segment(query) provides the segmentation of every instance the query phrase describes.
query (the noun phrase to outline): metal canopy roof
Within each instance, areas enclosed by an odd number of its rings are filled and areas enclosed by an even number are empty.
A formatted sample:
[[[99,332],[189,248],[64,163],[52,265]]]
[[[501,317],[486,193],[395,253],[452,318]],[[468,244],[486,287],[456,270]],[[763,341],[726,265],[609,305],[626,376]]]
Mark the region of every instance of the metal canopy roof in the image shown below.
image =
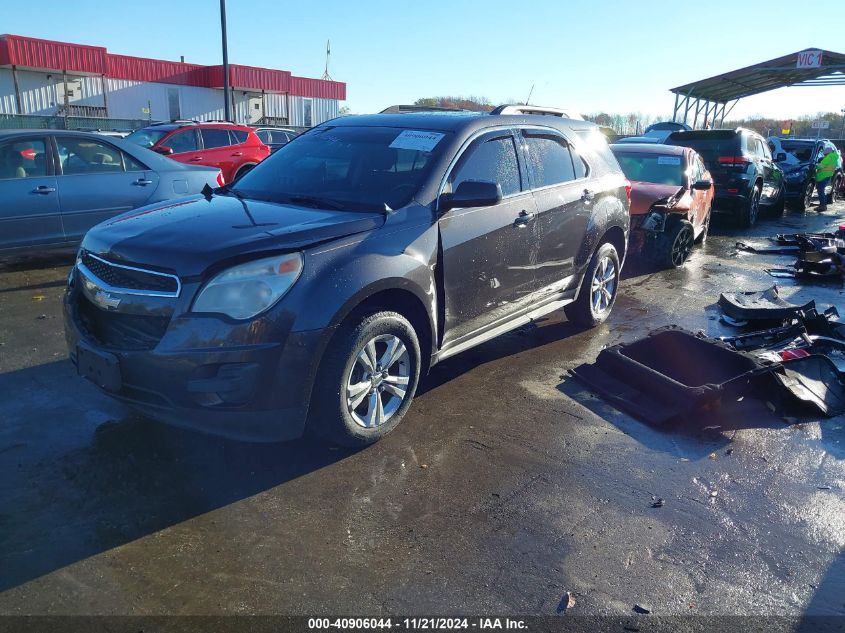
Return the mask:
[[[703,115],[703,126],[722,125],[725,118],[741,98],[784,87],[795,86],[814,86],[845,85],[845,54],[820,49],[806,49],[788,55],[671,89],[675,96],[673,120],[687,122],[692,117],[692,127],[697,128],[699,115]]]
[[[800,85],[845,85],[845,54],[819,49],[807,49],[774,59],[674,88],[670,91],[676,94],[723,104],[733,100],[779,88]],[[798,68],[798,57],[801,53],[820,50],[822,54],[822,65],[815,68]]]

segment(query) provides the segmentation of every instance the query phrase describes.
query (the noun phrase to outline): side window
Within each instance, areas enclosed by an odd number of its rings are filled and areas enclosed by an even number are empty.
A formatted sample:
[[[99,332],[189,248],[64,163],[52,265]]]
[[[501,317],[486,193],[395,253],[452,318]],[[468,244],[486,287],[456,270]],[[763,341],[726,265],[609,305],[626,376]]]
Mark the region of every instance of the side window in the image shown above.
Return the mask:
[[[0,144],[0,179],[9,179],[33,177],[42,177],[47,175],[46,147],[44,139],[15,139]]]
[[[270,136],[270,130],[260,130],[256,132],[256,134],[261,142],[268,145],[271,141]]]
[[[170,137],[164,140],[163,145],[171,148],[175,154],[187,152],[196,151],[198,148],[195,130],[191,129],[178,132]]]
[[[757,139],[751,135],[747,135],[745,138],[745,152],[753,156],[758,154]]]
[[[555,135],[543,135],[531,133],[525,133],[529,156],[529,164],[533,179],[532,186],[537,188],[575,180],[575,172],[571,153],[568,145],[564,139]]]
[[[246,143],[248,136],[248,132],[241,130],[229,130],[229,134],[231,138],[231,144],[237,144]]]
[[[771,154],[768,147],[766,143],[758,139],[757,142],[759,155],[763,156],[764,158],[771,159]]]
[[[126,171],[143,171],[147,169],[146,167],[137,161],[127,153],[123,152],[123,156],[125,168]]]
[[[68,175],[99,173],[115,173],[124,171],[121,151],[110,145],[97,141],[85,138],[56,137],[56,141],[63,174]]]
[[[204,148],[209,149],[231,145],[230,142],[228,130],[224,129],[201,129],[201,134],[203,141]]]
[[[574,148],[571,148],[572,159],[573,161],[575,173],[575,177],[579,179],[587,177],[588,169],[587,165],[584,160]]]
[[[521,181],[515,146],[511,134],[501,137],[489,139],[476,145],[465,152],[449,177],[450,190],[454,192],[463,181],[486,181],[500,184],[503,196],[507,196],[517,193],[521,190]]]
[[[696,156],[696,157],[695,161],[698,168],[699,172],[700,175],[698,179],[702,179],[705,177],[706,169],[706,168],[702,161],[700,157]]]

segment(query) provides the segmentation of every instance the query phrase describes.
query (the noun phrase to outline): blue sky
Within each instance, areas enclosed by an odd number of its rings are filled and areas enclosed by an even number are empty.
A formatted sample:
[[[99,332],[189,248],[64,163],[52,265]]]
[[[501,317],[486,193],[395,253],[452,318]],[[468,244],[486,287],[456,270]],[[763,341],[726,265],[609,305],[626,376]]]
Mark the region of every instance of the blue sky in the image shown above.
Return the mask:
[[[534,83],[533,103],[572,107],[583,112],[643,112],[658,116],[672,113],[671,87],[810,47],[845,52],[845,10],[835,2],[791,1],[628,2],[613,0],[574,3],[557,0],[463,2],[459,0],[282,2],[266,0],[227,0],[230,62],[285,69],[299,75],[319,77],[324,69],[326,40],[332,40],[331,76],[348,84],[348,105],[355,113],[377,111],[390,104],[411,102],[420,97],[440,95],[481,95],[494,102],[523,101]],[[0,31],[107,47],[111,52],[176,60],[183,54],[188,62],[220,64],[218,0],[147,0],[123,3],[112,0],[29,0],[3,6]],[[757,113],[779,117],[845,108],[845,87],[791,88],[742,100],[733,113],[741,116]]]

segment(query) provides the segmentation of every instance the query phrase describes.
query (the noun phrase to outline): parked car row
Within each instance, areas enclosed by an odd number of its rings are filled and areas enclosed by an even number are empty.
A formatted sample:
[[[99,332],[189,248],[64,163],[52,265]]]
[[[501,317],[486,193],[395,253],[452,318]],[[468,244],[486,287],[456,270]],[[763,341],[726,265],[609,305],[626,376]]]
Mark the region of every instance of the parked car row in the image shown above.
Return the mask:
[[[0,252],[78,244],[86,231],[103,220],[144,205],[200,192],[204,186],[219,187],[242,176],[271,153],[289,142],[298,133],[285,128],[253,128],[232,124],[178,121],[151,125],[128,134],[112,131],[81,132],[58,130],[30,130],[0,131],[0,199],[3,203],[0,213]]]
[[[10,130],[0,132],[0,252],[77,244],[91,227],[118,214],[149,204],[169,200],[198,192],[205,186],[218,187],[224,184],[220,169],[212,167],[183,165],[120,138],[105,137],[96,133],[44,130]]]

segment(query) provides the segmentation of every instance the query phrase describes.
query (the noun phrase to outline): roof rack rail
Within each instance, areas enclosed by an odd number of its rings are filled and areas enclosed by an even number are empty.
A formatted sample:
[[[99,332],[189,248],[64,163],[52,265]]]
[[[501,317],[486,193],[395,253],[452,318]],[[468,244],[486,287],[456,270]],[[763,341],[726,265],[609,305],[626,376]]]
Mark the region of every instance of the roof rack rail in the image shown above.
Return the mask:
[[[410,105],[393,105],[381,111],[380,113],[405,113],[428,112],[461,112],[466,110],[455,107],[442,107],[432,106]]]
[[[504,104],[497,107],[489,113],[492,115],[534,115],[555,116],[559,117],[579,120],[583,120],[583,116],[572,110],[560,108],[522,104]]]
[[[168,121],[161,121],[149,124],[152,126],[169,125],[187,125],[199,123],[199,121],[195,120],[183,120],[176,119]]]

